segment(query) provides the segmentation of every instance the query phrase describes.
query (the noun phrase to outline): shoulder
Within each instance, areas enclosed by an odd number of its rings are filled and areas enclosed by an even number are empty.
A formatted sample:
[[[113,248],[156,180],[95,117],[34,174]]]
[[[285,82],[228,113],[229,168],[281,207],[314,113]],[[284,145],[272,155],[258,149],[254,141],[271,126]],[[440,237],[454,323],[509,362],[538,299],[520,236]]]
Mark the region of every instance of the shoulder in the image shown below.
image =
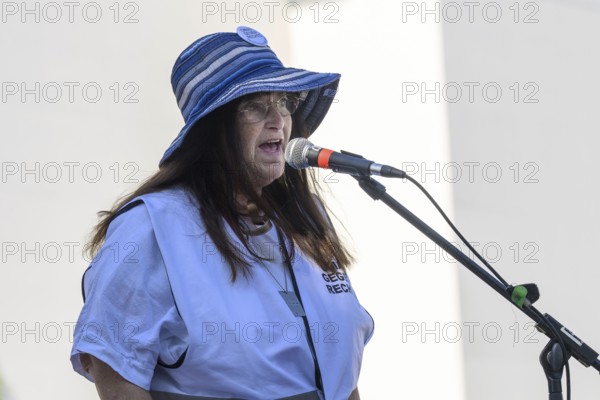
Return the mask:
[[[176,186],[159,191],[146,194],[136,197],[121,208],[118,213],[121,213],[121,210],[125,211],[129,208],[134,208],[139,204],[144,203],[149,211],[154,212],[186,212],[190,209],[197,209],[197,203],[192,194],[187,191],[183,186]]]
[[[137,226],[140,229],[149,229],[181,223],[188,224],[193,221],[197,226],[198,218],[198,203],[190,192],[181,186],[177,186],[156,192],[145,194],[134,198],[119,209],[115,214],[109,228],[118,227],[125,224]]]

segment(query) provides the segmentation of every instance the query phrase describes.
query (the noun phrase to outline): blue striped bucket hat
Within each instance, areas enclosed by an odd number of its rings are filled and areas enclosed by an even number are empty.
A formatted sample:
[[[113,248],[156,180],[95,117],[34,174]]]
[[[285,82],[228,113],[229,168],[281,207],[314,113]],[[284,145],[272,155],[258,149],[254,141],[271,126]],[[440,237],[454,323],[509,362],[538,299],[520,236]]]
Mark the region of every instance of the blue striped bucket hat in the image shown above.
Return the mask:
[[[334,98],[341,75],[336,73],[319,73],[293,68],[286,68],[267,44],[266,38],[255,29],[239,26],[236,33],[216,33],[200,38],[183,51],[177,59],[173,68],[171,81],[178,105],[184,118],[185,125],[163,155],[159,165],[163,164],[181,145],[186,135],[194,124],[209,113],[231,101],[251,93],[278,91],[302,93],[300,97],[304,99],[296,112],[302,116],[310,133],[314,132],[325,116]]]

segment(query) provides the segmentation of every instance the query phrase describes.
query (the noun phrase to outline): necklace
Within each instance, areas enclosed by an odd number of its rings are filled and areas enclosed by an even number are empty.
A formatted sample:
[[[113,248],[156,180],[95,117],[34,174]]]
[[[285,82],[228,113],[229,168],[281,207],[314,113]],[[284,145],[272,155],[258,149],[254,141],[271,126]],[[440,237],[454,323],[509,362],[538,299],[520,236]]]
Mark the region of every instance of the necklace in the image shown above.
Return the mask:
[[[277,279],[268,266],[263,263],[261,263],[262,266],[280,288],[278,292],[294,316],[301,317],[306,315],[302,305],[299,300],[296,294],[295,290],[288,290],[287,271],[286,272],[287,267],[285,264],[283,265],[284,279],[284,285]]]
[[[282,290],[278,292],[292,313],[296,317],[305,317],[306,315],[304,308],[296,293],[297,287],[290,259],[290,257],[281,232],[279,229],[276,229],[280,248],[282,252],[284,272],[285,288],[284,288],[267,267],[267,271]],[[289,271],[294,287],[292,291],[288,291],[287,282],[287,270]]]
[[[272,272],[271,272],[269,267],[262,264],[264,268],[277,284],[284,292],[288,293],[287,274],[285,268],[283,269],[284,275],[284,283],[285,287],[281,285],[279,281]]]

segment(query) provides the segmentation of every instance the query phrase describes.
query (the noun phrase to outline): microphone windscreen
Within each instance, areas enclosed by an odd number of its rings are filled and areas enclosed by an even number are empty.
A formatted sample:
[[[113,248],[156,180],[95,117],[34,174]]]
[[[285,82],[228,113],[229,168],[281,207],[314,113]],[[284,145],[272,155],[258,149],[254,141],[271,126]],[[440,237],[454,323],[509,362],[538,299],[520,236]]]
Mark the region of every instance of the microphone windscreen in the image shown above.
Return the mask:
[[[313,145],[308,139],[304,138],[294,138],[287,144],[284,157],[287,164],[291,167],[295,169],[303,169],[309,166],[305,156],[306,149]]]

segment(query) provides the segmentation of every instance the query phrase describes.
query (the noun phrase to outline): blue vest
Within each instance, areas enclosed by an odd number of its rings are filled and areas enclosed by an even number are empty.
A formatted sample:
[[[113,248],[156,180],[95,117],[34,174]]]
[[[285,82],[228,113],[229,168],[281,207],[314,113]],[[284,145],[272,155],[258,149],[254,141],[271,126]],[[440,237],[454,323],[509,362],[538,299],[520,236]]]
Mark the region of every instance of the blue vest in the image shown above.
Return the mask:
[[[155,394],[154,398],[169,398],[168,394],[213,398],[276,399],[314,392],[317,388],[315,377],[316,361],[320,367],[324,391],[318,395],[329,400],[346,400],[357,385],[364,347],[373,332],[373,321],[358,301],[346,273],[325,273],[308,257],[297,248],[291,264],[293,276],[285,268],[281,259],[275,228],[250,241],[260,253],[274,255],[272,262],[254,262],[249,276],[238,275],[236,282],[231,282],[230,269],[207,233],[199,216],[193,198],[181,189],[175,188],[142,196],[131,201],[139,204],[118,216],[110,225],[105,243],[84,276],[85,301],[75,332],[72,359],[75,370],[91,379],[80,366],[79,354],[89,353],[107,363],[127,380]],[[307,318],[296,317],[279,293],[285,289],[293,292],[294,280]],[[239,251],[248,252],[229,229],[230,235]]]

